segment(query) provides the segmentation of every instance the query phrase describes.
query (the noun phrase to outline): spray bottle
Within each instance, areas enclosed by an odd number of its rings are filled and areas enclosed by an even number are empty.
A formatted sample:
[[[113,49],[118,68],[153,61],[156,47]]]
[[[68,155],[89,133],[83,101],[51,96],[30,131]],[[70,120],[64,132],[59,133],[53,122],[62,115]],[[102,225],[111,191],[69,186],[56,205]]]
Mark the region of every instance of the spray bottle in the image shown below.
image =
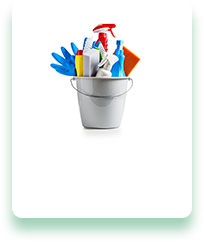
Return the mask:
[[[124,42],[122,40],[118,40],[116,41],[117,47],[115,51],[115,55],[118,57],[119,61],[113,65],[111,72],[112,72],[112,77],[124,77],[126,76],[124,70],[124,61],[125,57],[123,53],[124,53],[123,46]]]
[[[100,67],[103,66],[103,68],[100,68],[97,73],[96,76],[97,77],[110,77],[112,76],[111,69],[114,64],[118,61],[118,57],[115,55],[104,52],[102,54],[103,58],[101,62],[97,65]]]
[[[94,28],[93,31],[95,33],[99,33],[98,37],[98,41],[97,39],[96,44],[100,40],[106,52],[108,51],[108,42],[107,33],[105,32],[110,31],[113,36],[114,37],[115,37],[112,31],[112,28],[114,28],[117,26],[114,24],[100,24]]]

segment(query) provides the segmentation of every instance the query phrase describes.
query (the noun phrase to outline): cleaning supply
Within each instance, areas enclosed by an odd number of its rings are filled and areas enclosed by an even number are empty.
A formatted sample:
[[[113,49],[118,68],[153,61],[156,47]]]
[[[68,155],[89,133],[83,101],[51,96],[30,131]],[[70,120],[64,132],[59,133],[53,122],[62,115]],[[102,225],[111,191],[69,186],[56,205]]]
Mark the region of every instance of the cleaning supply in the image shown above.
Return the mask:
[[[102,41],[98,41],[95,45],[95,47],[98,47],[102,55],[103,52],[105,52],[105,50],[101,42]]]
[[[77,74],[77,76],[83,76],[83,52],[82,50],[78,50],[76,53],[75,60],[75,66]]]
[[[95,46],[95,49],[99,50],[100,58],[100,62],[103,58],[101,52],[99,48]]]
[[[127,48],[124,45],[123,47],[125,59],[124,62],[124,71],[126,76],[130,76],[129,75],[133,69],[134,69],[138,62],[139,62],[140,58],[133,53]]]
[[[100,59],[99,50],[95,49],[92,49],[84,53],[83,51],[83,76],[86,77],[95,76],[99,68],[98,66]],[[86,47],[87,46],[85,46],[84,51]]]
[[[100,40],[106,52],[108,51],[108,42],[107,33],[105,32],[110,31],[113,36],[114,37],[115,37],[112,31],[112,28],[114,28],[117,26],[114,24],[100,24],[94,28],[93,31],[95,33],[99,33],[98,37],[98,41],[97,39],[96,44]]]
[[[92,48],[95,48],[95,45],[96,41],[93,41]]]
[[[122,51],[123,49],[124,41],[122,40],[117,40],[116,42],[116,46],[115,55],[118,56],[121,49]]]
[[[51,63],[53,64],[49,65],[58,72],[58,73],[69,76],[76,76],[75,61],[75,55],[71,55],[64,47],[61,47],[61,49],[62,53],[65,58],[64,58],[56,53],[52,53],[52,55],[56,61],[60,63],[61,65]],[[75,46],[77,45],[72,44],[71,43],[72,50],[74,53],[77,47]]]
[[[61,47],[61,50],[64,56],[67,61],[72,63],[73,65],[75,62],[75,55],[76,54],[72,55],[63,47]],[[72,48],[73,51],[74,53],[74,51]],[[71,46],[72,47],[72,43]]]
[[[87,78],[83,77],[72,77],[70,80],[72,87],[77,91],[78,101],[79,106],[82,125],[86,128],[109,129],[114,128],[118,128],[121,124],[125,106],[126,95],[128,91],[132,88],[133,84],[133,80],[129,77],[123,77],[125,78],[117,77],[113,78],[109,77],[91,77]],[[102,146],[100,146],[101,152],[104,152]],[[127,88],[130,81],[131,83],[130,88]],[[72,83],[75,82],[75,85]]]
[[[104,48],[103,47],[103,46],[99,40],[95,45],[95,49],[96,49],[100,50],[100,62],[103,58],[102,56],[103,52],[105,52]]]
[[[78,48],[72,41],[71,43],[71,47],[73,51],[74,55],[76,55],[77,50],[78,52]]]
[[[85,53],[91,50],[93,45],[93,36],[90,37],[86,40],[84,48],[83,53]]]
[[[112,77],[124,77],[126,76],[124,70],[124,61],[125,57],[123,53],[124,53],[123,46],[124,42],[121,40],[117,40],[116,43],[117,46],[114,54],[118,57],[119,61],[114,64],[111,71],[112,73]]]
[[[103,68],[100,68],[97,73],[96,76],[97,77],[111,77],[112,75],[111,71],[110,71],[113,65],[118,61],[118,57],[115,55],[104,52],[103,53],[102,55],[103,57],[102,61],[98,64],[99,67],[103,66]]]
[[[85,37],[83,44],[83,49],[82,49],[84,52],[84,49],[86,42],[88,38],[89,37]]]

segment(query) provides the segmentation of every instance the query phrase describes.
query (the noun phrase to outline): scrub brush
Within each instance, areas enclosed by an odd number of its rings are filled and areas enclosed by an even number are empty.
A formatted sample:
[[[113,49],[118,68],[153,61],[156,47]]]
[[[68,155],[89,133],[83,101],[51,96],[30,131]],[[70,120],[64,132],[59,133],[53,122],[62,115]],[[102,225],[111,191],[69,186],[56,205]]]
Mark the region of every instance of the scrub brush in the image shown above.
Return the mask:
[[[89,37],[86,41],[84,48],[84,51],[83,52],[85,53],[92,49],[93,43],[93,36]]]

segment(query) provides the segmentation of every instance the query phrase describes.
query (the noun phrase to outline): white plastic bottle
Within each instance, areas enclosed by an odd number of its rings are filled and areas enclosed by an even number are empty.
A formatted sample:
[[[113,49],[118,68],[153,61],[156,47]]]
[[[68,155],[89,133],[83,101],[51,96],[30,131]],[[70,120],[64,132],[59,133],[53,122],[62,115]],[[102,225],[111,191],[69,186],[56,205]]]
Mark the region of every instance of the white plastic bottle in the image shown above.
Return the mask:
[[[87,52],[83,54],[83,75],[84,77],[88,77],[95,76],[99,68],[98,65],[100,61],[100,54],[99,50],[95,49],[92,49]]]
[[[118,61],[118,57],[115,55],[104,52],[103,53],[102,55],[103,57],[102,61],[98,64],[99,67],[103,66],[103,68],[99,68],[98,73],[97,71],[96,77],[110,77],[112,76],[111,69],[114,64]]]

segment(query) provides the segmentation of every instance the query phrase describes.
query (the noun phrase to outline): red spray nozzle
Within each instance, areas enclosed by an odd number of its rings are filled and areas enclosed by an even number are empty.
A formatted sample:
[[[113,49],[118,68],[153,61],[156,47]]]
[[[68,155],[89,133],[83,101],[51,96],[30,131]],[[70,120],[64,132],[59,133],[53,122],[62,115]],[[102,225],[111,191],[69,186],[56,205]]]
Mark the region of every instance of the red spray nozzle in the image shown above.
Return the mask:
[[[112,31],[112,28],[114,28],[117,26],[114,24],[100,24],[94,28],[93,31],[95,33],[104,33],[108,31],[110,31],[113,36],[114,37],[115,37]]]

